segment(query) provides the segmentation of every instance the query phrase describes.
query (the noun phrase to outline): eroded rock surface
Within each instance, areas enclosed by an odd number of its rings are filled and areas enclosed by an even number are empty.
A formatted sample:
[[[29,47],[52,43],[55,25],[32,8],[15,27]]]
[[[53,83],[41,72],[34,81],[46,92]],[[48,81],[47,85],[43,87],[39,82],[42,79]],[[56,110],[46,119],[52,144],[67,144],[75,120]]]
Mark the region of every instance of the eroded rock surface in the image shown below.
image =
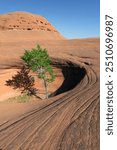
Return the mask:
[[[59,32],[43,17],[38,15],[30,14],[32,13],[20,12],[13,12],[15,13],[3,14],[5,15],[0,15],[0,29],[3,30],[41,30],[55,32]]]
[[[99,57],[99,39],[91,38],[93,39],[78,39],[72,40],[62,39],[59,34],[55,32],[57,35],[49,33],[52,31],[43,31],[47,34],[42,34],[42,31],[37,36],[37,32],[32,30],[25,31],[23,30],[5,30],[0,33],[0,83],[3,83],[4,77],[7,72],[7,69],[12,69],[22,65],[19,57],[24,53],[24,49],[30,49],[36,45],[38,42],[42,47],[47,48],[50,55],[54,61],[54,64],[59,65],[59,67],[63,69],[64,80],[63,83],[65,83],[62,88],[58,91],[59,95],[56,96],[47,100],[44,100],[40,102],[35,104],[33,102],[32,108],[28,109],[28,104],[24,104],[23,113],[22,115],[22,109],[16,109],[20,106],[13,107],[8,105],[4,105],[7,109],[1,109],[3,110],[0,115],[5,116],[6,120],[4,122],[0,122],[0,149],[7,150],[72,150],[99,150],[99,107],[99,94],[100,73],[99,64],[100,66]],[[0,90],[3,90],[2,93],[6,93],[5,87],[1,84]],[[68,89],[62,93],[62,89]],[[14,114],[16,110],[18,110],[18,114]],[[73,83],[70,79],[70,75],[73,81]],[[18,37],[14,39],[12,36]],[[70,90],[70,85],[72,87]],[[3,108],[3,105],[0,106]],[[10,110],[12,109],[12,113]],[[9,116],[6,114],[10,114]]]

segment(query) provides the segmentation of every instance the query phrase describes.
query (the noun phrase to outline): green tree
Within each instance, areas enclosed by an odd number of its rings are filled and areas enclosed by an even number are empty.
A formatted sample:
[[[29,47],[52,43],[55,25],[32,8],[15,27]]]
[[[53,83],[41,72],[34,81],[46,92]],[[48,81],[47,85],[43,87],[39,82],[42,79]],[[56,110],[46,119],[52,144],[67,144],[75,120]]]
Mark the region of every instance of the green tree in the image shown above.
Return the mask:
[[[43,80],[44,85],[45,89],[46,97],[47,99],[49,95],[48,94],[48,83],[50,83],[54,81],[55,80],[55,76],[51,65],[51,61],[46,49],[42,49],[38,44],[37,47],[32,49],[33,50],[25,50],[25,52],[23,56],[21,58],[32,71],[37,73],[38,77]]]

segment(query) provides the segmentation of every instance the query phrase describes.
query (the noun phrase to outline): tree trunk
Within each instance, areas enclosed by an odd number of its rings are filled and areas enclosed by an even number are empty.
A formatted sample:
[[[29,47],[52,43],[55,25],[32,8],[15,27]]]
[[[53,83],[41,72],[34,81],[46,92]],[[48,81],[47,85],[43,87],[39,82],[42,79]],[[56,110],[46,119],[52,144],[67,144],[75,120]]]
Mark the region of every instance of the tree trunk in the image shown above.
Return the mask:
[[[46,94],[46,98],[48,98],[48,91],[47,84],[45,79],[43,79],[44,83],[45,90]]]

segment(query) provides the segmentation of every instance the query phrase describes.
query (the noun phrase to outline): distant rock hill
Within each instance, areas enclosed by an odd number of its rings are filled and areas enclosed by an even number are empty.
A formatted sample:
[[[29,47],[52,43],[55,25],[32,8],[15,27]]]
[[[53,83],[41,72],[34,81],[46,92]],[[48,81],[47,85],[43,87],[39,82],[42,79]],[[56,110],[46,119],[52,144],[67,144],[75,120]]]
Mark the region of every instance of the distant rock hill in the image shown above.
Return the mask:
[[[6,14],[1,14],[0,17],[0,30],[3,31],[43,31],[39,33],[45,34],[44,33],[45,30],[46,34],[50,32],[50,33],[54,34],[55,33],[57,38],[63,38],[60,34],[51,24],[51,23],[48,22],[44,17],[30,13],[24,12],[14,12]]]
[[[5,30],[42,30],[49,31],[58,32],[44,17],[40,16],[25,12],[15,12],[11,13],[2,15],[0,15],[0,29]]]

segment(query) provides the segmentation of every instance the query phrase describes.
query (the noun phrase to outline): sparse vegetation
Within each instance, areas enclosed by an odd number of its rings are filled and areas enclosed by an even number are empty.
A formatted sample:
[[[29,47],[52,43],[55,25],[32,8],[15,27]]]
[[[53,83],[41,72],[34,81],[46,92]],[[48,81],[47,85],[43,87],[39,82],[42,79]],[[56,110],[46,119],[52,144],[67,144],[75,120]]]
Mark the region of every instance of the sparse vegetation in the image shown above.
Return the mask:
[[[32,99],[29,95],[23,94],[24,95],[15,96],[17,97],[12,97],[6,100],[6,102],[15,103],[26,103],[32,101]]]
[[[55,80],[55,76],[51,65],[51,61],[48,54],[46,49],[42,49],[38,44],[37,47],[32,49],[33,50],[25,50],[25,52],[23,56],[21,58],[25,63],[25,64],[20,71],[18,71],[16,75],[15,75],[11,77],[13,78],[6,81],[6,85],[9,86],[13,87],[15,89],[20,89],[22,93],[26,93],[28,95],[34,95],[39,98],[36,93],[37,93],[37,89],[35,88],[34,87],[34,76],[33,78],[30,74],[29,76],[30,69],[31,70],[37,74],[38,78],[39,78],[43,80],[43,84],[45,89],[45,95],[47,99],[49,95],[48,92],[48,84],[54,81]]]
[[[32,49],[33,50],[29,51],[26,50],[24,54],[24,55],[20,58],[25,61],[26,64],[32,71],[37,73],[38,77],[38,78],[42,79],[44,84],[46,96],[47,99],[48,97],[48,83],[50,83],[54,81],[55,80],[55,76],[52,68],[50,59],[46,49],[42,49],[38,44],[37,47]]]

